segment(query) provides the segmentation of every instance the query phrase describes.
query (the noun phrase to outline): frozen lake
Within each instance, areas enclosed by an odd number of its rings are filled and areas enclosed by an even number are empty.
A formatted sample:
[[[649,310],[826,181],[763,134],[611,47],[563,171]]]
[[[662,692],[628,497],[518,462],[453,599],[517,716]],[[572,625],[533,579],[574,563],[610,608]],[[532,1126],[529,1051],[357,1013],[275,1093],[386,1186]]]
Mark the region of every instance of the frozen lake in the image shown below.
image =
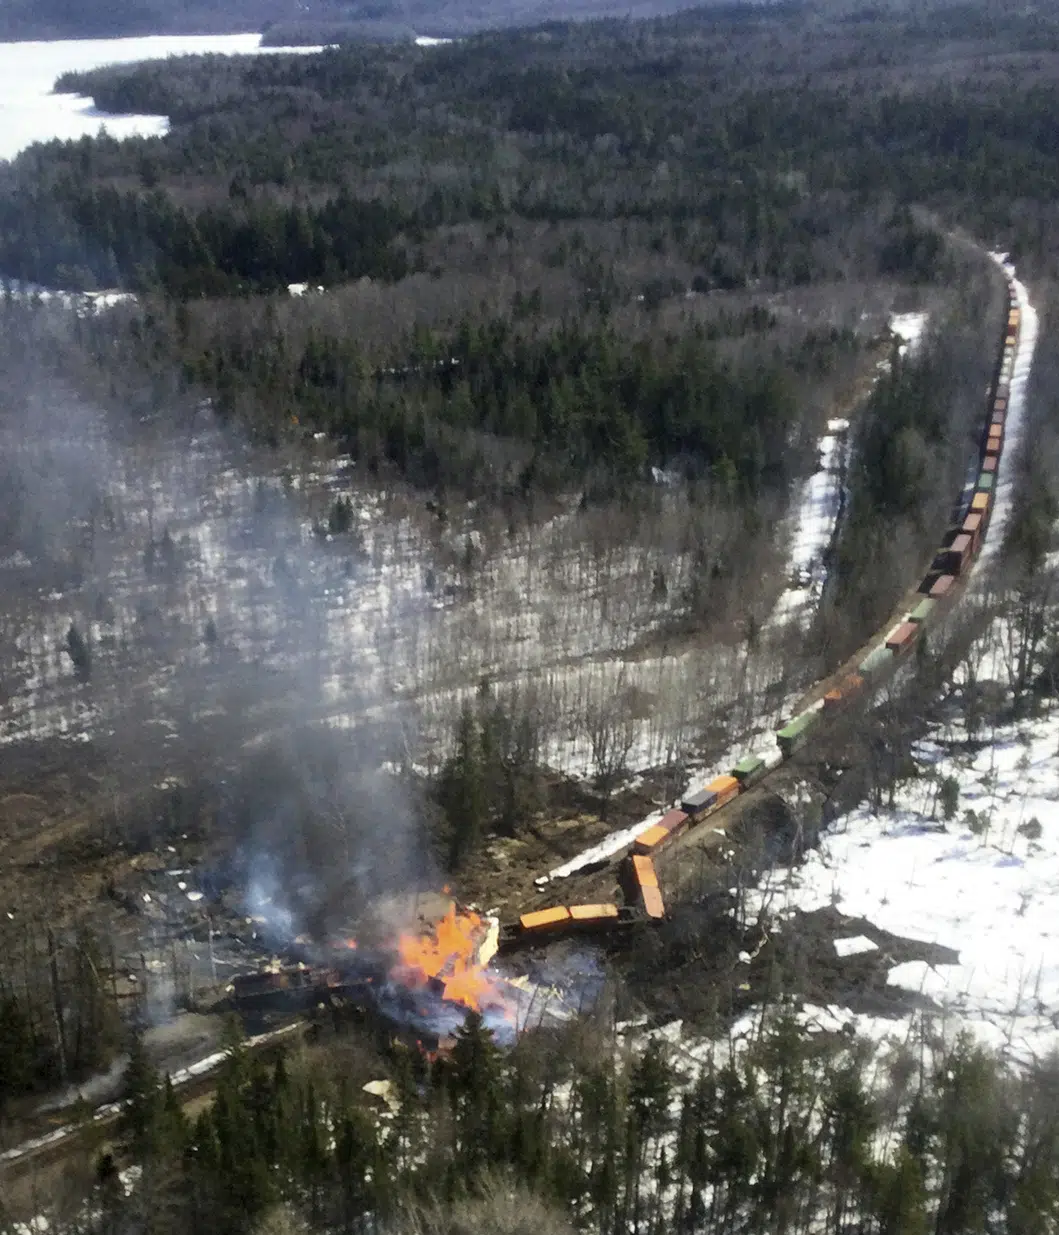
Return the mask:
[[[65,72],[89,70],[103,66],[180,55],[212,53],[238,55],[280,51],[311,52],[319,48],[262,48],[260,33],[232,35],[156,36],[111,39],[0,43],[0,159],[10,159],[35,142],[57,139],[69,140],[96,134],[102,128],[115,137],[164,135],[168,127],[167,117],[154,115],[108,115],[97,110],[89,97],[52,92],[56,79]]]

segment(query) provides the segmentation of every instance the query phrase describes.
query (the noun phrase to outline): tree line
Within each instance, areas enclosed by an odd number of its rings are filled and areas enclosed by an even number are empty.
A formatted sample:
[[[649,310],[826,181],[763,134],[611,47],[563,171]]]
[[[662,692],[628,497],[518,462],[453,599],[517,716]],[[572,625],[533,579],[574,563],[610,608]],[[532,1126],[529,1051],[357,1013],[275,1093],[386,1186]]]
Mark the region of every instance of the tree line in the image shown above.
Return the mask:
[[[318,206],[256,202],[236,207],[212,205],[197,209],[181,205],[159,191],[145,194],[65,179],[43,191],[23,190],[0,200],[0,267],[8,278],[67,288],[127,286],[140,291],[155,289],[177,298],[234,296],[285,289],[292,281],[332,282],[367,276],[397,279],[409,272],[408,256],[396,240],[404,223],[399,211],[380,202],[361,201],[343,193]]]
[[[785,5],[752,22],[710,12],[648,23],[550,27],[544,40],[527,33],[484,35],[449,48],[344,47],[311,57],[271,57],[263,63],[188,58],[168,64],[115,68],[62,78],[61,87],[92,94],[104,109],[164,112],[175,124],[164,140],[58,142],[29,152],[3,175],[9,205],[0,221],[0,254],[40,281],[154,283],[175,295],[195,297],[316,279],[331,283],[363,274],[390,280],[435,259],[433,236],[473,223],[494,227],[498,242],[510,221],[643,221],[711,287],[806,284],[861,269],[928,278],[939,254],[936,239],[877,217],[880,203],[929,204],[979,233],[1005,232],[1019,243],[1041,247],[1031,212],[1010,205],[1014,185],[1021,200],[1048,209],[1056,186],[1052,146],[1055,88],[1045,75],[1014,85],[999,73],[970,77],[971,58],[955,63],[951,84],[935,85],[928,62],[949,27],[881,11],[854,27],[835,22],[832,39],[852,41],[872,89],[853,87],[841,57],[829,57],[808,11]],[[1015,18],[983,55],[1024,48],[1029,34]],[[779,73],[770,55],[773,37],[793,51]],[[1033,37],[1044,49],[1055,22],[1043,16]],[[55,249],[42,244],[38,211],[44,206]],[[896,47],[906,54],[904,81],[896,71]]]
[[[565,320],[547,332],[498,316],[487,320],[465,319],[452,333],[419,329],[390,352],[395,363],[372,370],[357,340],[337,331],[310,330],[300,346],[276,330],[267,349],[222,335],[178,344],[185,373],[204,388],[217,390],[220,414],[231,415],[248,387],[271,422],[295,406],[300,424],[327,431],[365,465],[387,467],[421,488],[473,493],[503,485],[516,493],[555,492],[596,477],[616,492],[645,478],[649,464],[716,479],[733,500],[752,500],[763,488],[781,488],[802,457],[790,449],[797,436],[799,407],[794,383],[781,364],[732,363],[712,344],[704,327],[629,346],[606,319]],[[790,364],[828,365],[856,349],[856,341],[837,332],[831,338],[815,336],[791,351]]]
[[[703,1051],[694,1065],[654,1036],[623,1045],[604,1027],[526,1034],[512,1052],[500,1052],[478,1014],[470,1014],[450,1053],[431,1063],[399,1046],[390,1053],[388,1110],[367,1108],[334,1030],[322,1022],[316,1045],[270,1064],[248,1054],[231,1031],[211,1105],[189,1119],[173,1091],[134,1046],[124,1127],[125,1155],[101,1158],[85,1216],[49,1215],[55,1230],[178,1232],[208,1227],[222,1235],[274,1230],[396,1233],[415,1229],[416,1213],[468,1214],[498,1180],[545,1221],[544,1231],[627,1232],[789,1232],[856,1229],[892,1235],[931,1231],[960,1235],[972,1230],[1046,1231],[1059,1207],[1059,1079],[1051,1061],[1018,1075],[964,1036],[948,1047],[915,1039],[893,1052],[888,1081],[872,1083],[867,1062],[871,1047],[838,1033],[811,1033],[781,1010],[742,1049]],[[524,1229],[508,1215],[509,1225],[442,1226],[490,1235]],[[122,1161],[143,1166],[127,1196],[117,1179]]]

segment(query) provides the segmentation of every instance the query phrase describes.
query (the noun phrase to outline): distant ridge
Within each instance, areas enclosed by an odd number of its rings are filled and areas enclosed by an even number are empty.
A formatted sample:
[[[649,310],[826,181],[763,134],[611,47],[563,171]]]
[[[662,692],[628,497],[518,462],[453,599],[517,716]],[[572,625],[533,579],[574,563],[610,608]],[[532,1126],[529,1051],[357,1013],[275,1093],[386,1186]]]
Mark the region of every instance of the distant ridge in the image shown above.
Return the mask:
[[[133,0],[0,0],[0,41],[125,37],[129,36],[265,32],[265,41],[276,45],[315,44],[353,40],[386,41],[410,39],[418,35],[456,37],[480,31],[568,20],[586,20],[603,17],[642,18],[671,14],[691,7],[758,8],[754,0],[739,3],[723,0],[692,7],[684,0],[405,0]]]

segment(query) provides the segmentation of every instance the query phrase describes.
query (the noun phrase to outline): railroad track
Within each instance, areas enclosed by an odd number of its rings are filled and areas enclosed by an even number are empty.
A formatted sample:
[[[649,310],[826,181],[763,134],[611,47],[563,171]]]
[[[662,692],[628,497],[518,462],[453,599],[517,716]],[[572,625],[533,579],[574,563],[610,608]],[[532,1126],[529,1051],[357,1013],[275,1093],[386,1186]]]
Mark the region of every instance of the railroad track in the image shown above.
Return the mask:
[[[973,488],[962,490],[953,509],[958,513],[942,539],[924,579],[905,596],[888,624],[877,631],[851,659],[806,691],[789,722],[775,734],[775,744],[742,759],[730,771],[682,799],[681,803],[644,827],[625,848],[590,869],[610,869],[616,866],[626,902],[620,905],[610,901],[555,905],[531,911],[501,928],[501,948],[506,949],[574,933],[609,932],[641,922],[656,922],[665,918],[665,906],[654,860],[689,834],[710,836],[703,826],[708,819],[717,844],[723,837],[728,814],[743,795],[765,782],[851,705],[866,702],[907,658],[922,636],[958,600],[985,541],[996,504],[1011,397],[1011,386],[1023,324],[1019,287],[1010,268],[1005,266],[1008,296],[1007,311],[979,444],[978,465]]]
[[[8,1150],[0,1152],[0,1176],[8,1181],[37,1170],[64,1157],[74,1144],[89,1142],[100,1147],[110,1140],[125,1110],[125,1101],[115,1101],[97,1107],[80,1120],[58,1125]],[[183,1106],[212,1091],[216,1083],[216,1072],[225,1057],[221,1051],[171,1075],[170,1080]],[[285,1044],[291,1037],[308,1029],[308,1022],[300,1018],[268,1032],[246,1039],[244,1050],[265,1055]]]

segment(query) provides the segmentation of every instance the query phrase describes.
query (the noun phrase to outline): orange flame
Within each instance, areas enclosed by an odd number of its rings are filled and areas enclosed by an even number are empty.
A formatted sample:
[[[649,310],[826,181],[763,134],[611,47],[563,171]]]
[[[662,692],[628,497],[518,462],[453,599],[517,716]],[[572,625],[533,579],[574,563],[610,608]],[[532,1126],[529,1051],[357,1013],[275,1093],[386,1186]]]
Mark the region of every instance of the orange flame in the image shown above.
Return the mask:
[[[400,963],[393,976],[410,985],[420,985],[437,978],[443,985],[443,998],[476,1010],[489,1006],[504,1006],[504,1000],[479,962],[478,952],[485,924],[480,916],[472,912],[458,913],[454,904],[437,925],[433,936],[402,935],[398,940]]]

